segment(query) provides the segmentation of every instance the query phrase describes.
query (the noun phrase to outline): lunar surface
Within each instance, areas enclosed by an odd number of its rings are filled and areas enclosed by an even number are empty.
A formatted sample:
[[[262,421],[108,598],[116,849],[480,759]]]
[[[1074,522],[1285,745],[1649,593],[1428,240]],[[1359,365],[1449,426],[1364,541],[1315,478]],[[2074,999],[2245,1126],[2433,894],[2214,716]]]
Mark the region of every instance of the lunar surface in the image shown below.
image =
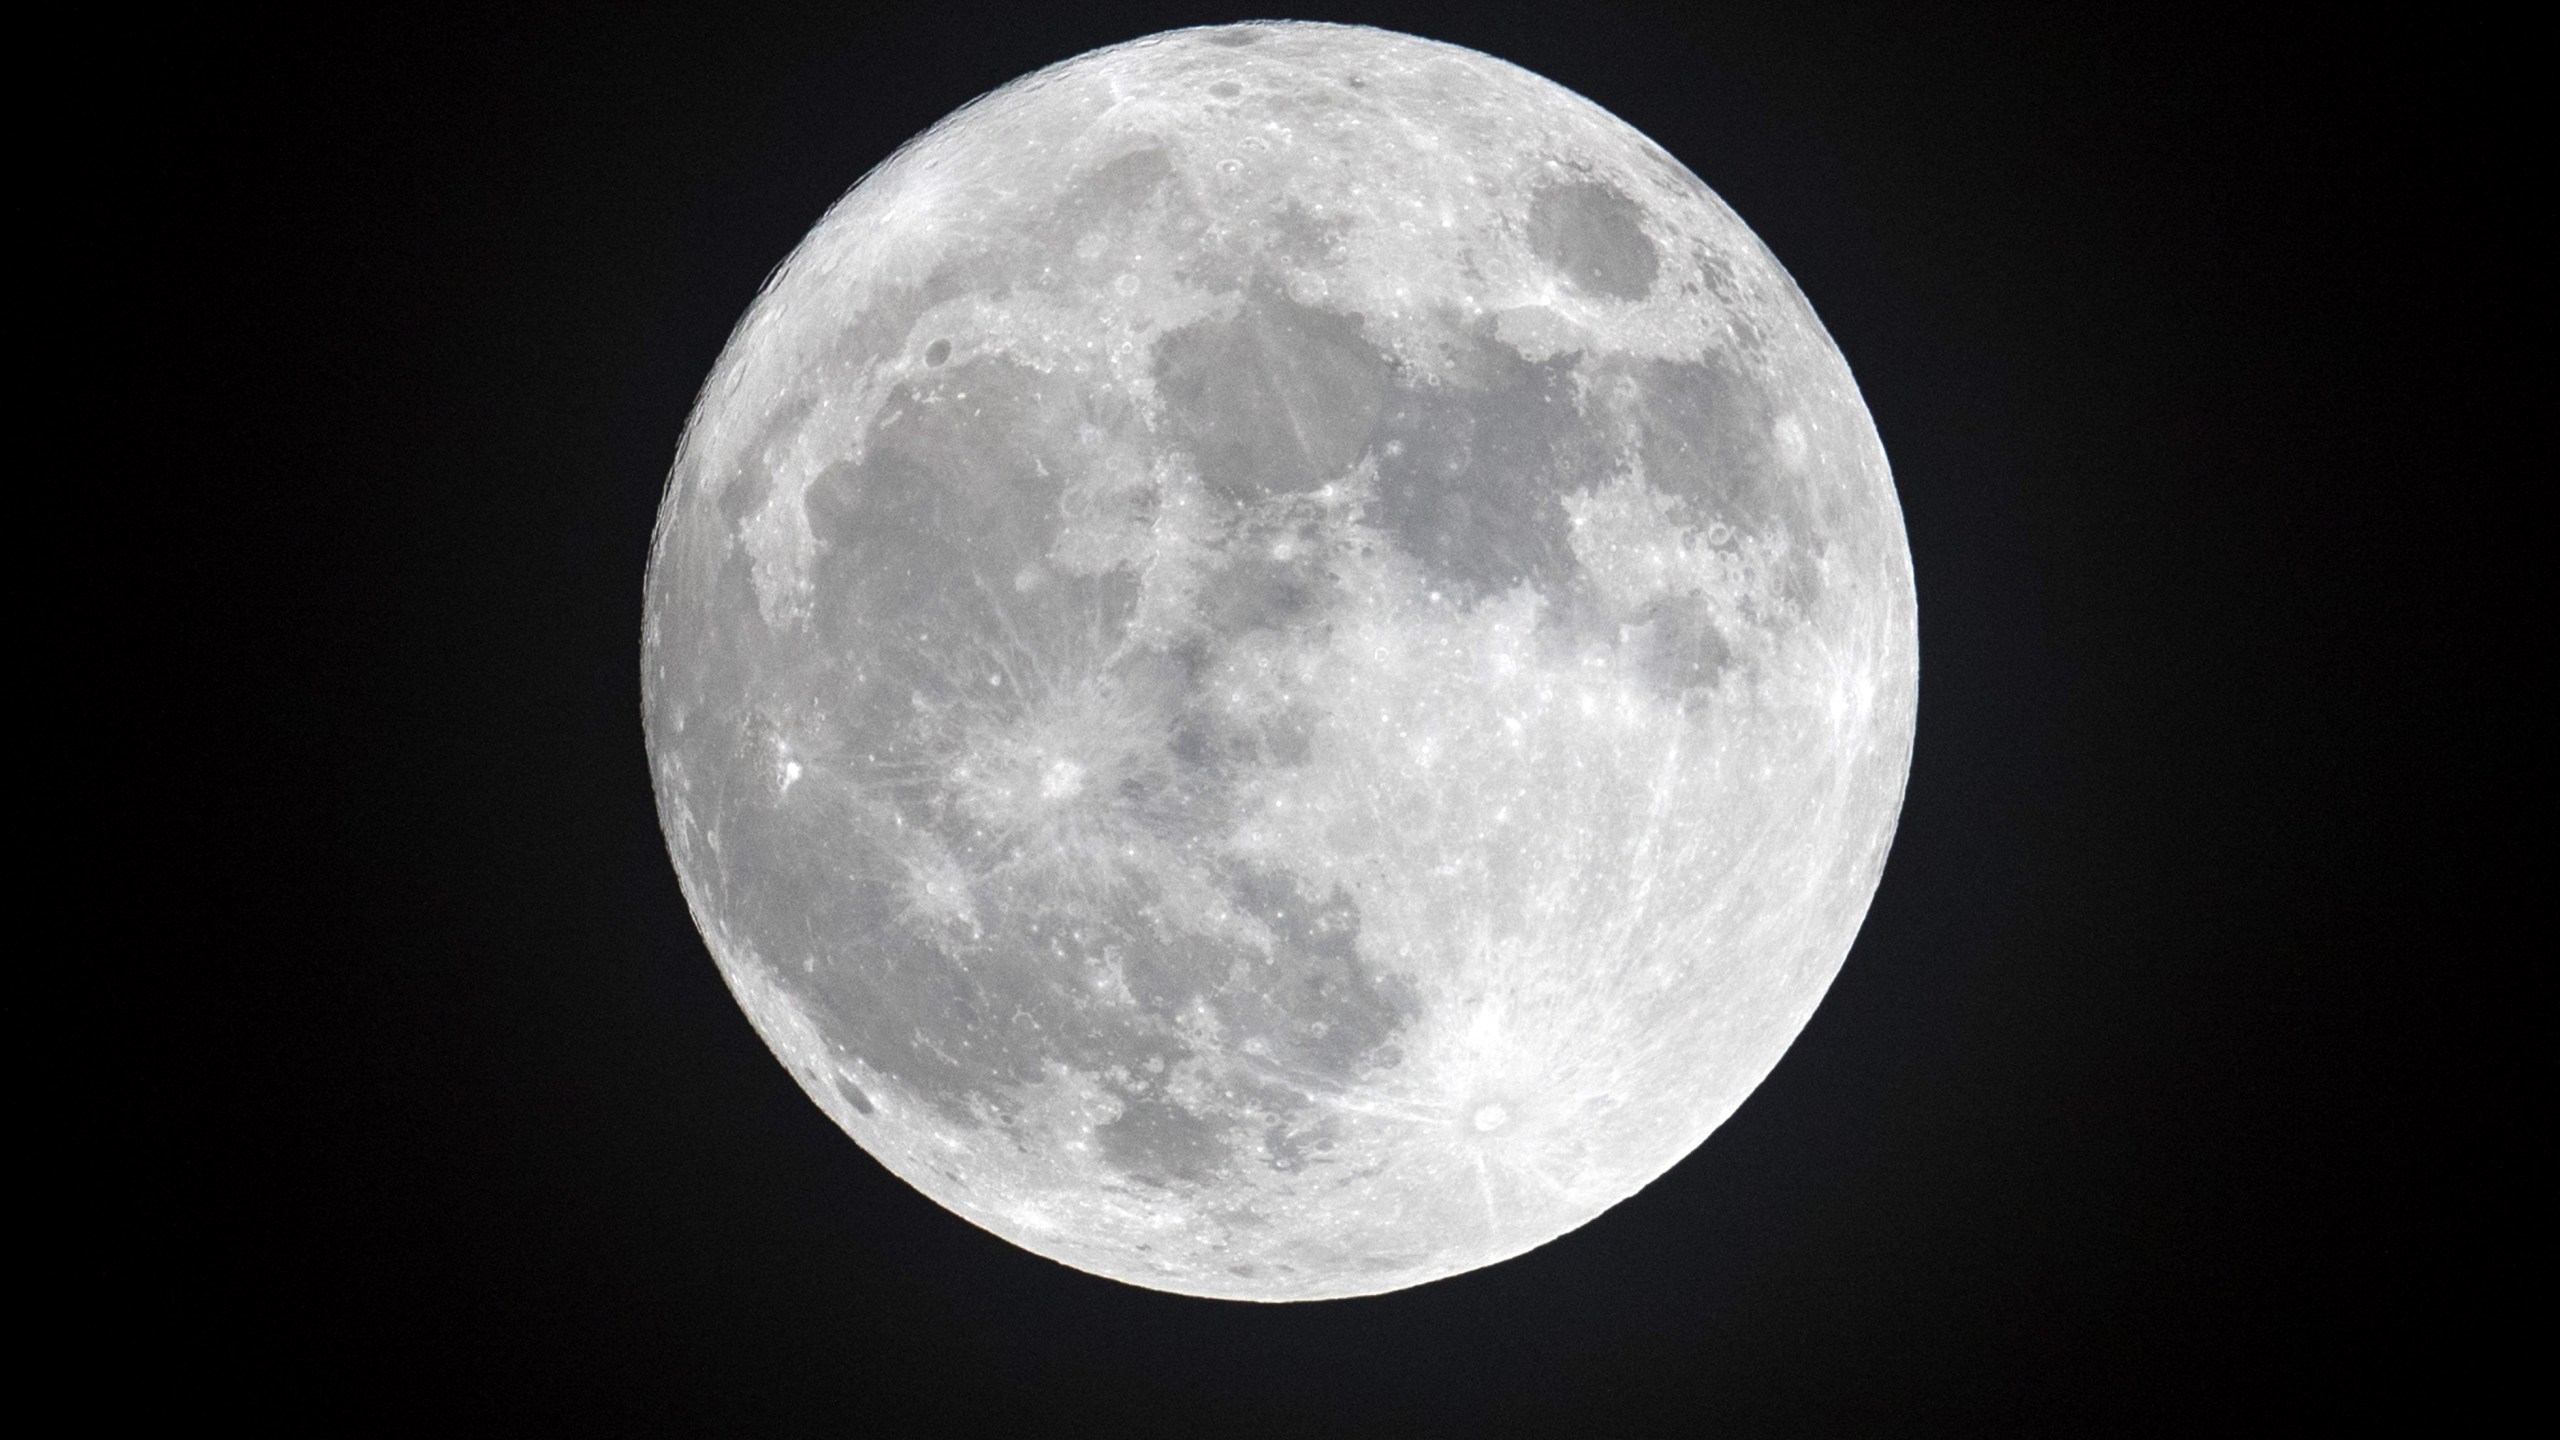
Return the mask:
[[[1732,212],[1674,158],[1595,105],[1504,61],[1369,28],[1290,24],[1180,31],[1081,56],[981,98],[885,161],[824,217],[758,296],[707,382],[667,485],[646,588],[644,722],[664,831],[692,913],[745,1013],[818,1105],[871,1155],[943,1206],[1039,1255],[1130,1283],[1196,1295],[1285,1301],[1388,1291],[1502,1261],[1588,1222],[1697,1148],[1779,1061],[1840,967],[1880,877],[1908,770],[1918,672],[1911,564],[1884,452],[1844,360],[1786,273]]]

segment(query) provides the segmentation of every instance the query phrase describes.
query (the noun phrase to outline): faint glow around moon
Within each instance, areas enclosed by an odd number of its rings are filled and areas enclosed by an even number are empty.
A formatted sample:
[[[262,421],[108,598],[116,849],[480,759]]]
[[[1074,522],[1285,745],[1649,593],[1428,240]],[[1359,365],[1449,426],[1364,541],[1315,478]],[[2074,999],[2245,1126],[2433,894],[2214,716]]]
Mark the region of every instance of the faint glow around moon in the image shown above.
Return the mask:
[[[1918,667],[1911,567],[1885,455],[1842,357],[1774,258],[1693,174],[1605,111],[1525,71],[1468,50],[1360,27],[1261,24],[1175,32],[1067,60],[962,109],[877,168],[817,225],[752,305],[704,388],[668,483],[649,571],[643,657],[648,749],[670,853],[703,936],[747,1015],[817,1104],[871,1154],[936,1202],[1037,1254],[1139,1286],[1280,1301],[1392,1291],[1503,1260],[1588,1222],[1694,1150],[1777,1063],[1842,964],[1882,870],[1909,762]]]

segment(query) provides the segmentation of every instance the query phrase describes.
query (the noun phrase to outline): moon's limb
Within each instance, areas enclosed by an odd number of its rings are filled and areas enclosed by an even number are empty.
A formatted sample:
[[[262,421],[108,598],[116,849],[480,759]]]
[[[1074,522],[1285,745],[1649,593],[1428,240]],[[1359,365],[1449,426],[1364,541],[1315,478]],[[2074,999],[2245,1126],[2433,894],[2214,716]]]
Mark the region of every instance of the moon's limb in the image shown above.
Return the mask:
[[[692,910],[740,1003],[821,1107],[896,1174],[993,1232],[1079,1268],[1189,1294],[1290,1300],[1391,1290],[1507,1258],[1577,1226],[1662,1173],[1722,1122],[1779,1059],[1841,964],[1880,874],[1907,771],[1917,682],[1911,564],[1883,451],[1844,362],[1776,261],[1695,176],[1607,113],[1531,74],[1466,50],[1350,26],[1256,25],[1172,33],[1078,58],[987,96],[900,151],[828,214],[757,299],[704,390],[667,489],[649,575],[644,667],[650,750],[668,842]]]

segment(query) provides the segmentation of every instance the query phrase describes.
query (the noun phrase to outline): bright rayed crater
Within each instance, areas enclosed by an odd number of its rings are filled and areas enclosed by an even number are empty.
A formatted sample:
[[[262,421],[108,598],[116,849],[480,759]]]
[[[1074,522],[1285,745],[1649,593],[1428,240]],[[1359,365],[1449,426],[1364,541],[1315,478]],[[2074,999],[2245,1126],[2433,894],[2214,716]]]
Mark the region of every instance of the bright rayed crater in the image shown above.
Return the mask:
[[[1696,1148],[1774,1066],[1838,971],[1879,879],[1908,768],[1917,675],[1911,566],[1884,454],[1845,363],[1788,277],[1738,219],[1677,161],[1590,102],[1484,54],[1364,28],[1257,25],[1173,33],[1082,56],[986,96],[883,163],[819,223],[752,306],[704,389],[665,496],[648,582],[644,666],[648,744],[667,841],[697,922],[747,1015],[820,1106],[876,1158],[939,1203],[1036,1253],[1143,1286],[1265,1301],[1410,1287],[1516,1255],[1598,1216]]]

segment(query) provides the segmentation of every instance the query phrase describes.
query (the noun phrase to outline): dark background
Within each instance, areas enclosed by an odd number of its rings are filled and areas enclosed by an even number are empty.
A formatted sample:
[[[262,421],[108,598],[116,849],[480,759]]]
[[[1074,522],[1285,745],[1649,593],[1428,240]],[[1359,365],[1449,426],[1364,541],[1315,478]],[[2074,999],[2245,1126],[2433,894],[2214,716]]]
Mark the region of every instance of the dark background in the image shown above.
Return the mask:
[[[1613,4],[1300,6],[1488,50],[1588,95],[1667,147],[1736,207],[1798,279],[1854,366],[1896,467],[1921,593],[1923,685],[1916,761],[1893,860],[1847,968],[1784,1065],[1701,1151],[1629,1203],[1521,1260],[1385,1298],[1277,1309],[1182,1299],[1080,1275],[975,1230],[887,1175],[804,1100],[728,998],[686,914],[656,826],[637,713],[641,571],[658,493],[693,394],[762,277],[863,171],[945,112],[1016,75],[1110,41],[1245,14],[1168,4],[944,4],[563,6],[211,20],[136,35],[152,99],[130,175],[149,212],[106,237],[185,373],[160,379],[182,454],[159,479],[179,596],[149,754],[193,782],[162,824],[186,934],[148,962],[191,1054],[148,1181],[147,1262],[130,1277],[155,1369],[205,1406],[382,1431],[1221,1434],[2217,1434],[2462,1413],[2505,1363],[2490,1336],[2501,1271],[2471,1246],[2500,1223],[2519,1136],[2456,1123],[2528,1100],[2515,1052],[2451,1044],[2512,998],[2533,950],[2479,934],[2485,895],[2530,883],[2521,852],[2482,828],[2474,786],[2539,789],[2501,756],[2503,700],[2464,643],[2495,610],[2478,576],[2537,565],[2516,506],[2551,477],[2497,454],[2496,342],[2532,338],[2540,280],[2505,256],[2518,182],[2493,44],[2427,12],[2317,31],[2208,12]]]

